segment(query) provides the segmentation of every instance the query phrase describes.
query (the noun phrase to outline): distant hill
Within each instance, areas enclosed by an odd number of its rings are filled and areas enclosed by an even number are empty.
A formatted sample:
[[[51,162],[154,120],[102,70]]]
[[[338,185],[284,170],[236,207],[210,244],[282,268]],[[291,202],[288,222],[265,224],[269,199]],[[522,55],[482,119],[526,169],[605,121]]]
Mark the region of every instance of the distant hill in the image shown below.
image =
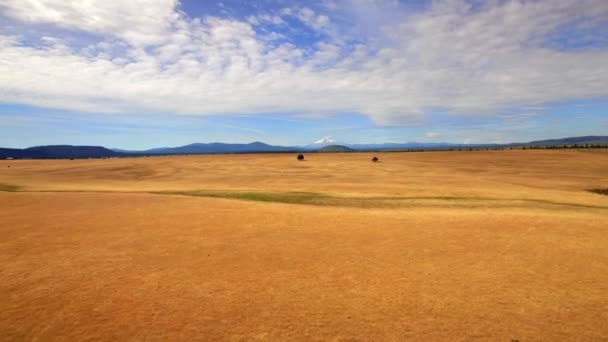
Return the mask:
[[[148,150],[135,152],[135,153],[148,154],[160,154],[164,155],[181,154],[198,154],[231,153],[242,153],[265,152],[281,152],[296,151],[299,149],[292,147],[274,146],[259,142],[254,142],[247,144],[210,143],[195,143],[179,147],[169,148],[159,148]]]
[[[125,156],[125,154],[113,151],[104,147],[98,146],[83,146],[61,145],[50,145],[48,146],[39,146],[22,149],[14,149],[0,148],[0,158],[4,159],[9,158],[20,158],[43,159],[56,159],[79,158],[93,158],[112,157]]]
[[[330,145],[321,148],[316,151],[321,152],[351,152],[355,151],[354,149],[341,145]]]
[[[583,136],[581,137],[571,137],[559,139],[554,139],[535,141],[530,142],[523,145],[536,146],[545,146],[576,145],[584,145],[588,144],[595,145],[608,145],[608,136]]]
[[[435,142],[422,143],[416,142],[394,143],[380,143],[358,144],[351,144],[334,140],[332,137],[327,136],[319,140],[318,140],[311,144],[300,147],[307,150],[320,150],[321,148],[338,145],[346,147],[355,150],[367,151],[386,150],[418,149],[441,148],[448,148],[454,146],[458,146],[458,144],[453,144],[441,142],[433,143]]]
[[[359,150],[377,151],[386,150],[416,149],[425,149],[444,148],[448,148],[461,146],[461,144],[456,144],[441,142],[436,143],[430,142],[426,143],[412,142],[408,142],[404,143],[388,143],[366,144],[344,144],[352,149]]]
[[[134,154],[140,154],[144,153],[151,154],[155,152],[155,151],[159,151],[171,148],[169,147],[162,147],[160,148],[156,148],[148,150],[143,151],[133,150],[128,150],[116,148],[111,148],[111,150],[117,152],[121,153]]]

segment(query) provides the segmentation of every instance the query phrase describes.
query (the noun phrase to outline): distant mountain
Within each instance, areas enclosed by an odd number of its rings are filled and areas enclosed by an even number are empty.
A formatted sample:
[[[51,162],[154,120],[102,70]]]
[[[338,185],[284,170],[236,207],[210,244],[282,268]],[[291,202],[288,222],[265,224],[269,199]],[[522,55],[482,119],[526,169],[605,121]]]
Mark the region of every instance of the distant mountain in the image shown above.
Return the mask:
[[[117,152],[121,153],[134,154],[139,154],[148,153],[148,154],[167,149],[171,148],[169,147],[162,147],[160,148],[156,148],[143,151],[133,150],[127,150],[116,148],[111,148],[111,150]]]
[[[141,154],[160,154],[164,155],[181,154],[204,154],[227,153],[243,153],[266,152],[280,152],[297,151],[298,149],[294,147],[273,146],[260,142],[254,142],[247,144],[208,143],[195,143],[179,147],[169,148],[159,148],[135,152]]]
[[[335,141],[332,137],[329,136],[327,136],[323,138],[314,142],[313,144],[320,145],[324,145],[329,144],[336,143],[336,139]]]
[[[392,150],[415,149],[441,149],[464,148],[488,148],[515,147],[534,146],[538,147],[547,146],[545,147],[555,146],[592,145],[608,145],[608,136],[585,136],[581,137],[573,137],[558,139],[541,140],[522,143],[494,144],[456,144],[443,142],[435,143],[421,143],[417,142],[397,143],[369,144],[346,144],[344,145],[357,150]]]
[[[411,149],[421,149],[444,148],[449,148],[459,146],[459,144],[454,144],[442,142],[436,143],[429,143],[409,142],[404,143],[392,143],[370,144],[344,144],[352,149],[359,150],[388,150]]]
[[[61,145],[50,145],[48,146],[39,146],[22,149],[12,149],[0,148],[0,158],[4,159],[11,158],[51,159],[80,158],[93,158],[112,157],[125,156],[125,154],[113,151],[104,147],[98,146],[83,146]]]
[[[317,150],[324,147],[334,145],[343,145],[345,144],[338,143],[336,140],[329,136],[326,136],[316,141],[311,144],[301,147],[308,150]]]
[[[351,152],[355,151],[355,150],[346,146],[340,145],[328,145],[330,146],[326,146],[319,149],[318,152]]]
[[[332,137],[325,137],[309,145],[298,147],[275,146],[259,142],[243,144],[209,143],[197,143],[171,148],[167,147],[151,149],[142,151],[135,151],[116,149],[109,149],[99,146],[82,146],[60,145],[39,146],[21,149],[0,148],[0,159],[14,158],[19,159],[25,158],[32,159],[85,158],[123,157],[136,156],[198,154],[247,153],[297,152],[306,151],[332,152],[363,151],[383,151],[416,150],[480,148],[539,147],[551,147],[595,145],[608,146],[608,136],[585,136],[535,141],[524,143],[496,144],[462,144],[440,143],[420,143],[416,142],[400,143],[368,144],[351,144],[337,143]]]

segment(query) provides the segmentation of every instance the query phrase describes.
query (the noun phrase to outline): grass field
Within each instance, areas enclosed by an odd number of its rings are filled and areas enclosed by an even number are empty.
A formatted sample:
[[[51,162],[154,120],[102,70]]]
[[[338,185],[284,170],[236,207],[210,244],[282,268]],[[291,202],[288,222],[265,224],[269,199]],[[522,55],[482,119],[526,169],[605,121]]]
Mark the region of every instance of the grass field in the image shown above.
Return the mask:
[[[308,154],[301,163],[291,154],[189,156],[92,160],[13,160],[0,162],[0,340],[72,341],[79,340],[289,340],[604,341],[608,338],[608,197],[602,189],[608,188],[608,153],[602,151],[516,150],[459,152]],[[372,155],[379,156],[381,163],[371,163]]]

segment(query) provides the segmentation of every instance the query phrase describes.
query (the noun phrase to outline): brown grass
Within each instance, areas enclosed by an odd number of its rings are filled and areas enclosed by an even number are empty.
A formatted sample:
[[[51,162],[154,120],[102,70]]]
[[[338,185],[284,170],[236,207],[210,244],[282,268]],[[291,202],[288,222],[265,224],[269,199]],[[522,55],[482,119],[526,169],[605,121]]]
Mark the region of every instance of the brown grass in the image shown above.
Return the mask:
[[[496,151],[488,152],[387,153],[379,156],[383,163],[373,164],[367,154],[314,154],[301,164],[291,155],[244,155],[60,161],[11,161],[11,168],[0,167],[0,246],[0,340],[458,340],[519,341],[540,340],[601,340],[607,338],[608,276],[607,198],[585,190],[606,187],[608,160],[601,154],[572,151]]]

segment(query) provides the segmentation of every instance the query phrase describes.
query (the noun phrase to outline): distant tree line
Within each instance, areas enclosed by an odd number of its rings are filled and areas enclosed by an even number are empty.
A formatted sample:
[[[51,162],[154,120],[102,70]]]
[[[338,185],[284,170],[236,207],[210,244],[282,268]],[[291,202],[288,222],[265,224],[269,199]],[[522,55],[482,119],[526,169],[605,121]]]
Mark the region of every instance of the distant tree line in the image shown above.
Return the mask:
[[[608,148],[608,145],[604,144],[574,144],[570,145],[547,145],[549,146],[540,145],[507,146],[482,146],[462,147],[440,148],[422,148],[410,149],[388,150],[383,152],[420,152],[443,151],[478,151],[501,150],[525,150],[532,149],[536,150],[543,149],[599,149]]]
[[[589,149],[604,148],[608,148],[608,145],[602,144],[573,144],[571,145],[560,145],[538,146],[523,146],[520,148],[525,149]]]

